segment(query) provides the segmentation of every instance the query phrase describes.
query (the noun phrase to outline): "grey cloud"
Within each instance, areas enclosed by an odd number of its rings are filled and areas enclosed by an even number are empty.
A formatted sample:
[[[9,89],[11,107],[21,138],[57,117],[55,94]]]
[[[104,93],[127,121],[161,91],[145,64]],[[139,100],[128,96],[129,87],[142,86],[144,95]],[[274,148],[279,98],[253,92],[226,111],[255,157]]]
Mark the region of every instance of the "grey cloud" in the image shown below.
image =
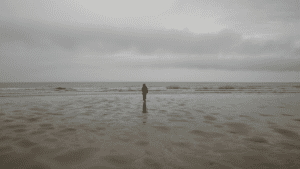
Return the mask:
[[[179,59],[171,59],[167,61],[158,60],[153,62],[141,63],[137,60],[131,61],[128,66],[150,66],[159,67],[178,67],[206,69],[211,68],[215,69],[240,70],[246,69],[251,70],[291,71],[300,71],[299,54],[299,47],[292,46],[295,42],[300,40],[300,36],[284,37],[273,40],[268,40],[259,42],[252,40],[243,40],[241,35],[229,30],[222,31],[217,34],[194,34],[186,32],[171,30],[152,30],[126,29],[122,29],[107,27],[75,27],[64,25],[58,25],[54,26],[32,22],[22,22],[3,20],[0,21],[0,49],[1,53],[0,57],[26,57],[37,64],[37,69],[40,68],[38,64],[45,65],[43,62],[56,58],[58,61],[52,64],[45,64],[50,68],[59,62],[59,57],[73,57],[74,53],[83,48],[89,52],[101,54],[115,54],[124,51],[134,49],[142,55],[152,54],[157,52],[168,53],[175,56],[180,56]],[[15,41],[22,41],[26,46],[25,50],[29,50],[26,55],[22,53],[12,54],[14,51],[7,52],[7,49],[1,45]],[[230,59],[226,60],[218,59],[218,54],[223,54],[226,56],[237,55],[247,57],[244,59]],[[275,56],[265,59],[264,55],[268,55]],[[58,65],[68,64],[66,60]],[[196,56],[193,61],[189,56]],[[34,50],[39,52],[29,52]]]
[[[225,17],[220,19],[235,24],[243,23],[244,24],[248,23],[250,24],[264,24],[270,22],[293,23],[300,23],[300,0],[215,0],[209,2],[215,6],[219,6],[223,7]],[[202,4],[201,1],[196,1],[200,4]]]
[[[210,59],[198,61],[187,60],[175,61],[171,62],[163,61],[158,62],[154,61],[151,62],[137,63],[133,65],[126,64],[122,65],[125,67],[144,68],[148,67],[149,68],[163,68],[168,67],[177,68],[200,69],[207,69],[226,70],[237,71],[241,70],[252,71],[283,71],[288,72],[293,71],[300,72],[300,59],[298,58],[289,59],[281,58],[256,58],[254,59],[216,59],[212,60]]]
[[[225,50],[240,40],[241,36],[238,34],[231,31],[223,31],[218,34],[206,34],[198,35],[186,32],[171,30],[144,30],[124,29],[108,28],[110,27],[95,28],[91,27],[81,29],[69,27],[51,27],[51,26],[33,23],[23,23],[23,24],[6,21],[1,23],[1,38],[0,44],[9,41],[20,40],[29,45],[45,46],[50,45],[56,45],[67,50],[75,50],[81,46],[85,46],[99,52],[115,53],[132,48],[143,54],[151,54],[158,50],[161,50],[172,53],[193,54],[216,54],[221,51]],[[48,44],[43,43],[44,39],[49,40]]]
[[[286,55],[292,57],[297,56],[297,52],[295,53],[296,50],[299,50],[293,45],[297,39],[297,38],[300,39],[300,36],[294,36],[296,37],[288,38],[281,38],[274,40],[267,40],[260,42],[255,41],[250,39],[241,41],[238,45],[235,46],[231,49],[232,51],[242,55],[255,56],[263,55],[265,54],[282,55]]]
[[[265,2],[266,3],[266,7],[268,10],[268,6],[274,5],[272,6],[274,7],[270,9],[265,12],[270,12],[269,16],[271,17],[269,18],[275,21],[292,22],[299,22],[300,20],[300,1],[298,0],[269,0],[267,1],[261,1],[261,3]]]

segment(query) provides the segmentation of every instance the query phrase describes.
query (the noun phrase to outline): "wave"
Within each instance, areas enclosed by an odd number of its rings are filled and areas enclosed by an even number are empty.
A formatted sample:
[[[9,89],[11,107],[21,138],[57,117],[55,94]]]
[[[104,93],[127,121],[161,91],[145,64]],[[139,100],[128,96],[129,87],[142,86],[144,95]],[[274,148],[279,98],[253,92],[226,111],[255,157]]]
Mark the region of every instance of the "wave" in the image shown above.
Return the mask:
[[[166,89],[192,89],[188,87],[172,86],[167,86]]]
[[[184,92],[191,92],[200,93],[198,92],[207,93],[247,93],[300,93],[300,86],[278,86],[274,87],[268,86],[242,86],[226,85],[212,86],[192,87],[176,86],[172,85],[164,87],[160,86],[149,86],[148,89],[149,92],[165,91]],[[127,87],[78,87],[76,88],[59,86],[57,87],[52,87],[48,87],[30,88],[0,88],[0,94],[28,94],[57,93],[62,93],[73,92],[80,93],[87,92],[85,93],[102,92],[141,92],[141,87],[135,87],[131,86]]]
[[[76,89],[70,88],[59,87],[55,88],[55,91],[78,91]]]

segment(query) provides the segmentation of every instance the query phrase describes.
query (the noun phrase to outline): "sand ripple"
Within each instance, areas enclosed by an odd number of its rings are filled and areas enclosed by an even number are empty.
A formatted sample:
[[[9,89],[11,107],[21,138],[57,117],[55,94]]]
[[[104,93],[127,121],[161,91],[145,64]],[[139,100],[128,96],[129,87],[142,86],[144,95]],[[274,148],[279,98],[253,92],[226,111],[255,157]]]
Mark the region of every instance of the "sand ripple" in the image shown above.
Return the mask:
[[[59,155],[53,158],[55,161],[62,165],[66,165],[77,164],[82,162],[86,160],[92,156],[95,152],[98,149],[90,148],[82,148],[84,149],[80,149],[66,152],[66,153]]]
[[[22,140],[15,145],[17,145],[23,148],[27,148],[37,145],[37,143],[31,141],[26,139],[24,139]]]
[[[141,95],[130,94],[114,95],[106,95],[54,96],[11,98],[0,98],[0,105],[3,111],[0,115],[0,168],[86,168],[90,169],[103,168],[121,168],[125,169],[134,168],[172,168],[176,169],[193,168],[300,168],[300,119],[299,110],[300,94],[293,95],[221,94],[202,94],[179,95],[173,94],[158,95],[150,94],[145,105],[141,99]]]

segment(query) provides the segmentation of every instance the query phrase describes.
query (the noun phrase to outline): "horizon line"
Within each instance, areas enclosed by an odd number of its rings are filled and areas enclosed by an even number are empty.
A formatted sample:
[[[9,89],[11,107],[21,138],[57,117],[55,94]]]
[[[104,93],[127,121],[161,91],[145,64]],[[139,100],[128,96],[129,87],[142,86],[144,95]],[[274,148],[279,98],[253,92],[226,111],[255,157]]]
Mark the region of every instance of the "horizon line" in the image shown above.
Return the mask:
[[[111,82],[117,83],[115,82],[124,83],[300,83],[300,81],[296,82],[298,81],[281,82],[267,81],[254,82],[252,81],[242,81],[236,82],[238,81],[226,82],[222,81],[218,82],[210,81],[40,81],[38,82],[18,81],[16,82],[0,82],[1,83],[113,83]]]

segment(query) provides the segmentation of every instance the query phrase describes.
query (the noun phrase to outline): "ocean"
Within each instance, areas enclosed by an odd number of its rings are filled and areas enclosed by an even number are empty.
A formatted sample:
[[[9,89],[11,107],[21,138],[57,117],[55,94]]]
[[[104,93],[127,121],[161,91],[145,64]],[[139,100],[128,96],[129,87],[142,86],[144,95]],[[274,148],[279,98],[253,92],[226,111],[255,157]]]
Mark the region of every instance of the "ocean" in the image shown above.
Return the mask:
[[[244,82],[145,82],[149,90],[149,92],[154,91],[159,91],[163,92],[166,91],[185,92],[224,93],[232,93],[236,92],[243,93],[300,93],[300,83],[298,82],[281,83],[277,82],[259,82],[254,83]],[[142,86],[144,82],[15,82],[17,83],[12,82],[10,83],[0,83],[0,96],[6,96],[12,94],[32,94],[67,93],[78,93],[87,92],[91,93],[104,92],[140,92]]]

